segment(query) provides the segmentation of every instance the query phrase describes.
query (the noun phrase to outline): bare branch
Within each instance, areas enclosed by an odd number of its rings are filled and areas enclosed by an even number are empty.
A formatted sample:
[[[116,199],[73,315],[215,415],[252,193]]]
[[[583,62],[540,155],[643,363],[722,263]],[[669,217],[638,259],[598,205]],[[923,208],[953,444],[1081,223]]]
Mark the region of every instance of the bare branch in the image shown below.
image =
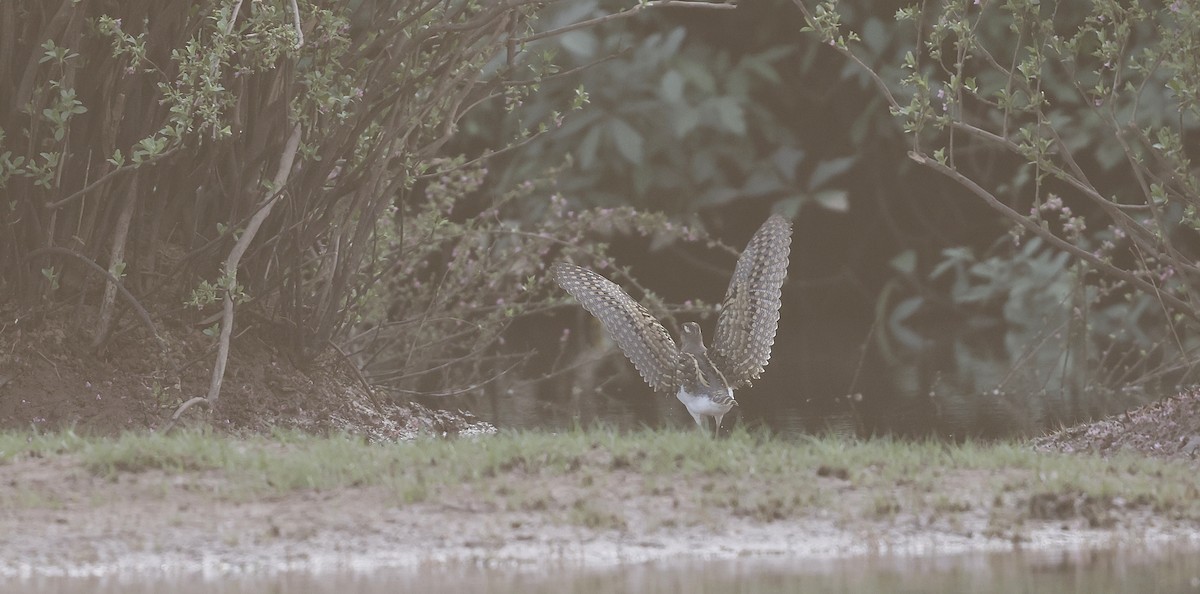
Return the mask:
[[[651,8],[670,7],[695,8],[725,10],[737,9],[737,3],[721,3],[687,0],[648,0],[621,11],[590,19],[555,29],[512,40],[514,44],[522,44],[560,35],[577,30],[596,26],[614,20],[633,16],[645,9]]]
[[[241,258],[257,234],[258,230],[282,194],[282,189],[288,180],[299,145],[301,134],[301,125],[297,121],[281,154],[279,165],[271,187],[271,192],[264,201],[262,205],[250,220],[227,257],[224,268],[223,282],[228,283],[223,292],[223,311],[217,357],[212,374],[209,391],[206,397],[212,405],[218,400],[229,353],[233,325],[234,303],[234,292],[236,285],[237,271]]]
[[[303,31],[301,26],[299,9],[297,4],[297,0],[290,0],[291,11],[293,16],[293,23],[297,38],[295,48],[298,49],[302,47],[304,43],[304,38]]]
[[[860,66],[868,75],[872,80],[891,108],[899,108],[900,106],[886,83],[879,74],[878,74],[855,54],[848,49],[835,44],[830,46],[837,51]],[[800,9],[807,23],[811,26],[815,26],[816,22],[814,17],[802,0],[793,0],[794,4]]]
[[[39,256],[50,254],[56,254],[74,257],[83,263],[89,268],[107,278],[116,288],[118,292],[127,299],[136,312],[139,318],[151,333],[157,342],[162,344],[163,340],[159,334],[148,313],[140,303],[123,285],[118,279],[101,266],[86,256],[68,248],[55,246],[34,249],[25,256],[25,261],[29,261]]]
[[[1087,251],[1064,240],[1013,209],[966,176],[928,156],[914,151],[909,153],[910,159],[948,177],[965,187],[1007,218],[1058,248],[1090,263],[1105,273],[1125,281],[1150,294],[1159,295],[1164,302],[1177,312],[1195,321],[1200,322],[1200,313],[1196,312],[1189,304],[1170,294],[1160,292],[1156,286],[1124,269],[1115,266]]]
[[[133,163],[116,168],[107,173],[81,189],[61,200],[54,202],[49,202],[44,205],[46,209],[58,209],[86,194],[118,174],[134,170],[162,159],[175,153],[181,149],[183,145],[176,145],[176,146],[151,157],[139,163]]]

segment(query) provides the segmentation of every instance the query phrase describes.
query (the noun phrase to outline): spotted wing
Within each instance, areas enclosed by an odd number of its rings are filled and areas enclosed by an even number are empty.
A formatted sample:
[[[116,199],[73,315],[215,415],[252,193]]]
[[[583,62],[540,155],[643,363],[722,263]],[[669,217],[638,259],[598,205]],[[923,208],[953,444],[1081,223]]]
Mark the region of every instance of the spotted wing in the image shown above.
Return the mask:
[[[778,325],[781,302],[781,288],[786,276],[791,240],[791,222],[781,216],[773,214],[756,232],[739,258],[724,300],[710,351],[711,359],[725,375],[730,386],[735,388],[749,384],[760,376],[769,360]]]
[[[584,308],[599,320],[607,332],[637,369],[646,382],[657,392],[673,392],[677,389],[675,375],[680,350],[667,331],[647,310],[628,295],[615,283],[592,271],[563,262],[551,265],[551,273],[555,281],[582,304]]]

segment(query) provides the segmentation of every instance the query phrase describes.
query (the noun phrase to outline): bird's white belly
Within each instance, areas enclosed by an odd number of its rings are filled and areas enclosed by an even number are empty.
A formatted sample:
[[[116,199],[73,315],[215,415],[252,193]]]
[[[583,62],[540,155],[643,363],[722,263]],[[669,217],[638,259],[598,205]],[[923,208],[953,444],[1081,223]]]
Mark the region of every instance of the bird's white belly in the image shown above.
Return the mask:
[[[698,415],[714,416],[723,415],[729,412],[732,407],[732,403],[724,404],[720,404],[716,402],[708,396],[703,394],[695,395],[681,389],[677,395],[678,399],[682,402],[691,414]],[[727,388],[729,396],[732,398],[732,388]]]

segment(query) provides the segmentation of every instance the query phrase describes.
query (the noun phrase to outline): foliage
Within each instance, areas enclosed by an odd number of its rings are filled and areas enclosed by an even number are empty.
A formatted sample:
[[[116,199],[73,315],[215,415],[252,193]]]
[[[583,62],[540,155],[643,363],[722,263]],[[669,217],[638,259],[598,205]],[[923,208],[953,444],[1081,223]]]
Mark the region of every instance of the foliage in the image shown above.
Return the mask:
[[[446,172],[430,180],[420,196],[378,223],[379,257],[371,263],[370,272],[375,280],[357,300],[355,326],[343,343],[365,370],[372,382],[406,394],[446,395],[473,390],[524,363],[536,354],[536,349],[525,345],[506,345],[505,331],[522,317],[538,314],[567,301],[568,297],[545,274],[550,262],[564,257],[593,267],[628,284],[637,285],[627,271],[615,267],[601,237],[615,233],[645,237],[655,242],[698,241],[703,237],[692,229],[669,222],[662,215],[646,214],[629,207],[575,210],[555,191],[552,180],[528,180],[511,191],[479,204],[475,198],[488,172],[481,164],[464,164],[460,159],[431,161],[433,169]],[[646,301],[662,313],[666,306],[651,293],[645,293]]]
[[[534,281],[549,245],[575,245],[583,228],[632,222],[640,216],[624,212],[607,223],[591,220],[564,225],[562,205],[523,186],[485,208],[464,214],[459,207],[476,198],[481,162],[443,157],[466,111],[497,96],[519,103],[537,88],[523,73],[541,76],[555,67],[523,50],[539,2],[478,3],[472,0],[244,1],[80,3],[66,0],[46,3],[6,3],[0,6],[0,75],[11,82],[0,91],[0,302],[82,303],[81,316],[100,309],[92,346],[105,349],[118,315],[117,282],[127,300],[155,298],[155,321],[192,316],[170,306],[181,303],[203,311],[224,303],[219,344],[228,344],[234,304],[270,321],[278,345],[302,365],[339,340],[365,360],[384,361],[390,378],[414,377],[438,368],[446,381],[462,370],[444,364],[455,356],[479,355],[511,318],[549,297]],[[581,90],[541,121],[523,120],[513,143],[529,142],[587,101]],[[363,328],[372,327],[375,340],[390,323],[407,351],[361,352]],[[539,224],[517,228],[514,212],[554,212]],[[452,347],[430,347],[447,318],[452,328],[474,330],[438,338]],[[217,392],[226,350],[221,350],[213,374]],[[416,351],[430,364],[404,371]],[[464,374],[451,383],[459,387],[476,376]]]
[[[793,217],[806,205],[841,211],[848,209],[847,194],[828,183],[852,164],[855,157],[826,158],[809,155],[776,100],[770,99],[797,58],[792,39],[757,39],[748,50],[735,50],[701,38],[701,27],[688,25],[675,11],[566,33],[529,46],[568,70],[540,81],[538,92],[519,102],[495,103],[472,114],[464,123],[464,142],[495,143],[496,121],[544,120],[581,86],[586,89],[590,107],[545,137],[522,148],[520,158],[496,163],[495,182],[501,188],[511,187],[550,168],[560,168],[558,188],[567,199],[583,207],[632,204],[642,209],[660,210],[677,219],[712,214],[749,202],[761,203]],[[609,2],[594,0],[573,4],[544,16],[539,26],[549,28],[606,13]],[[723,11],[712,18],[729,19]]]
[[[168,5],[135,1],[102,7],[92,4],[5,4],[0,17],[17,34],[2,69],[15,81],[0,98],[3,131],[0,181],[8,200],[2,215],[4,293],[27,296],[37,292],[38,279],[26,271],[39,246],[66,245],[81,258],[125,267],[131,283],[235,289],[234,278],[215,279],[212,270],[251,217],[277,196],[286,195],[287,206],[267,221],[264,236],[243,264],[245,289],[267,314],[287,319],[301,358],[324,343],[344,322],[347,300],[361,281],[375,219],[383,214],[452,131],[463,99],[478,86],[482,64],[504,48],[499,20],[527,18],[530,6],[485,8],[468,2],[362,2],[354,3],[300,2],[292,15],[287,3],[216,2]],[[282,177],[291,183],[275,188],[275,172],[294,124],[302,131],[297,161]],[[62,288],[88,292],[90,283],[77,268],[67,267],[58,279]]]
[[[860,37],[843,24],[839,4],[826,2],[811,8],[797,1],[811,28],[825,42],[865,69],[911,137],[910,159],[951,180],[1002,215],[1012,228],[1011,248],[977,260],[966,251],[948,250],[939,262],[927,262],[923,279],[911,254],[899,260],[901,271],[922,293],[893,301],[889,314],[894,337],[913,342],[900,323],[922,311],[950,310],[978,321],[1001,324],[1006,366],[1033,366],[1039,379],[1020,387],[1024,391],[1061,390],[1074,394],[1097,384],[1130,380],[1128,370],[1180,380],[1191,367],[1200,310],[1200,270],[1194,264],[1200,186],[1190,164],[1185,139],[1200,132],[1198,93],[1200,4],[1180,0],[1157,8],[1103,1],[1084,7],[1019,0],[991,1],[900,9],[897,19],[916,27],[917,43],[896,69],[874,68]],[[991,376],[983,390],[1002,389],[1012,371]]]

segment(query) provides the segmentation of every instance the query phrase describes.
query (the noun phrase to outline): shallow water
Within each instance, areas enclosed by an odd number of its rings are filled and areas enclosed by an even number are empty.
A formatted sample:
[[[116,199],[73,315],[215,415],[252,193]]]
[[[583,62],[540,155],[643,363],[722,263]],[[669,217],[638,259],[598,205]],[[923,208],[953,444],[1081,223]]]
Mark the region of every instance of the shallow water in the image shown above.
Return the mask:
[[[40,577],[0,584],[0,591],[59,593],[221,593],[225,594],[335,592],[342,594],[419,592],[508,594],[512,593],[549,594],[641,592],[738,593],[756,594],[778,592],[968,592],[979,593],[1086,592],[1092,594],[1124,592],[1153,593],[1200,592],[1200,552],[1193,550],[1170,550],[1155,553],[1120,551],[1056,552],[1019,552],[923,557],[865,557],[831,560],[748,557],[734,560],[669,560],[594,568],[575,566],[522,567],[491,567],[433,564],[416,568],[314,573],[294,572],[206,575],[200,574],[124,575],[100,577]]]

